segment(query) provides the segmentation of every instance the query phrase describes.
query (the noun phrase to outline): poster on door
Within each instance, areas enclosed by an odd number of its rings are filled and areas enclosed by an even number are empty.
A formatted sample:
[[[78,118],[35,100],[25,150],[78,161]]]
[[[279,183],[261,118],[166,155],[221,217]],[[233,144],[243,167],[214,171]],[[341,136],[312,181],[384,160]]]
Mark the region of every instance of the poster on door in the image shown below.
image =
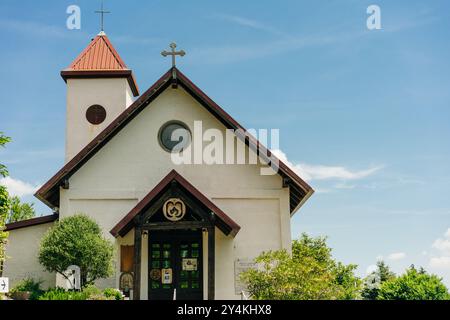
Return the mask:
[[[161,274],[162,272],[162,278],[161,276],[162,284],[172,284],[173,278],[173,273],[171,268],[167,269],[162,269]]]
[[[198,267],[198,264],[197,259],[193,258],[188,258],[190,259],[183,259],[182,262],[182,270],[185,271],[197,271]]]

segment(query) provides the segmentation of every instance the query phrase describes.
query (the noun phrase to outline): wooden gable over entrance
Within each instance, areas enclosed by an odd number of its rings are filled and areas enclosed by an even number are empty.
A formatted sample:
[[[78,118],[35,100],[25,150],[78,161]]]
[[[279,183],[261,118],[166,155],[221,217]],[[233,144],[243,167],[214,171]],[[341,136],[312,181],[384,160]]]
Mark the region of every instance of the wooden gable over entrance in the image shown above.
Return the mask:
[[[134,299],[139,301],[140,297],[141,276],[142,238],[142,234],[147,231],[151,236],[152,232],[171,231],[177,231],[182,232],[188,230],[207,231],[208,235],[208,300],[214,300],[215,296],[215,229],[216,227],[226,235],[234,237],[240,231],[240,226],[190,183],[173,169],[163,180],[140,201],[110,232],[114,237],[125,236],[133,227],[135,232],[134,243],[134,285]],[[179,221],[172,222],[162,217],[162,206],[169,200],[174,198],[179,199],[186,205],[187,209],[185,218]]]

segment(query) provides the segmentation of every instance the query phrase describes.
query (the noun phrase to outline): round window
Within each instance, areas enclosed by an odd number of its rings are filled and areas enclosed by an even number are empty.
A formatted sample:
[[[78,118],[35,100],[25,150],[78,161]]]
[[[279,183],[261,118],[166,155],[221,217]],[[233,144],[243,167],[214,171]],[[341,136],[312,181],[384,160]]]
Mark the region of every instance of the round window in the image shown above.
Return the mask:
[[[185,150],[189,145],[191,141],[191,134],[188,128],[184,123],[177,121],[171,121],[162,126],[159,132],[159,141],[161,145],[166,151],[173,152],[179,152]]]
[[[86,114],[86,118],[88,122],[94,125],[98,125],[102,123],[103,123],[106,118],[106,112],[105,108],[99,105],[92,105],[87,109]]]

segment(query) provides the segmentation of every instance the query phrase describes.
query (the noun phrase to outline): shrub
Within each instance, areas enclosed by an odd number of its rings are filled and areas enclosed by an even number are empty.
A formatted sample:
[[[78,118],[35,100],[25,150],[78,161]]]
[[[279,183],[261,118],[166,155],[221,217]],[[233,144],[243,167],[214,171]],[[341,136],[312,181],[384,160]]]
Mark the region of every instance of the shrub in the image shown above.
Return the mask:
[[[84,292],[66,291],[64,289],[60,288],[52,288],[54,289],[50,289],[41,295],[38,299],[39,300],[56,300],[60,301],[69,300],[87,300],[87,296]]]
[[[107,240],[103,238],[101,229],[97,223],[85,215],[75,215],[61,220],[43,237],[39,254],[39,261],[48,272],[56,272],[66,277],[64,273],[70,265],[76,265],[80,267],[81,277],[81,286],[84,287],[95,282],[95,280],[108,277],[112,274],[113,266],[113,245]]]
[[[115,289],[106,289],[103,291],[92,285],[89,285],[81,291],[67,291],[61,288],[57,288],[51,289],[44,293],[39,297],[39,300],[57,300],[61,301],[68,300],[123,300],[123,297],[119,291]]]
[[[97,295],[102,295],[102,291],[94,285],[89,285],[82,290],[82,291],[86,296],[88,298]]]
[[[402,276],[390,280],[383,283],[380,288],[378,298],[380,300],[450,300],[450,295],[448,290],[440,278],[435,275],[429,275],[424,269],[416,270],[413,265]]]
[[[122,294],[119,290],[112,288],[108,288],[103,291],[103,295],[108,298],[113,298],[113,300],[123,300],[124,298]]]
[[[343,300],[358,299],[361,281],[355,274],[356,265],[345,265],[334,260],[331,254],[331,249],[327,246],[325,238],[312,238],[304,234],[299,239],[292,242],[292,256],[285,250],[267,252],[254,259],[258,266],[241,273],[241,279],[246,285],[248,292],[254,300]]]
[[[43,292],[41,288],[43,281],[35,281],[34,279],[30,278],[25,278],[25,279],[19,282],[10,292],[10,296],[13,297],[18,294],[20,293],[24,293],[29,292],[30,294],[29,300],[37,300],[39,297]]]

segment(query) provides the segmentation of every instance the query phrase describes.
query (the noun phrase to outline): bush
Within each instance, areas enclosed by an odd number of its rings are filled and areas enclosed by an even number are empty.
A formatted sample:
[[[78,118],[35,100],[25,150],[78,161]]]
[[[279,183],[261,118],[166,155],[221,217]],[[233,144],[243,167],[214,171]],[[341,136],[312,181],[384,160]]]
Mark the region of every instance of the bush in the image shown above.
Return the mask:
[[[38,299],[39,300],[56,300],[60,301],[69,300],[87,300],[87,297],[85,293],[81,292],[69,291],[65,291],[64,289],[60,288],[52,288],[54,289],[50,289],[41,295]]]
[[[86,296],[88,298],[98,295],[102,295],[102,291],[100,289],[93,285],[88,285],[87,287],[82,290],[82,291]]]
[[[103,238],[101,229],[97,223],[85,215],[75,215],[61,220],[43,237],[39,254],[39,261],[44,267],[46,271],[59,273],[65,277],[65,272],[69,266],[76,265],[80,267],[81,279],[81,286],[84,287],[95,282],[95,280],[102,278],[106,278],[112,274],[113,268],[113,245],[107,240]]]
[[[113,289],[106,289],[103,291],[92,285],[91,285],[80,291],[67,291],[61,288],[57,288],[51,289],[44,293],[39,297],[39,300],[56,300],[60,301],[69,300],[123,300],[123,297],[119,290]]]
[[[103,291],[103,295],[108,298],[115,298],[112,300],[123,300],[124,298],[123,294],[117,289],[112,288],[108,288]]]
[[[254,259],[259,268],[249,269],[241,274],[241,279],[246,285],[249,293],[254,300],[347,300],[359,298],[361,281],[355,274],[356,265],[345,265],[334,260],[331,254],[331,249],[327,246],[325,238],[312,238],[304,234],[297,240],[293,241],[292,248],[292,256],[284,250],[267,252]]]
[[[423,269],[417,270],[413,266],[407,270],[405,274],[397,278],[392,279],[383,283],[380,288],[378,298],[380,300],[450,300],[450,294],[440,278],[435,275],[430,275]]]
[[[30,278],[26,278],[18,283],[15,287],[11,290],[9,295],[12,297],[16,296],[21,293],[25,293],[29,292],[30,294],[29,300],[37,300],[39,297],[43,292],[41,288],[43,281],[35,281],[34,279]]]

